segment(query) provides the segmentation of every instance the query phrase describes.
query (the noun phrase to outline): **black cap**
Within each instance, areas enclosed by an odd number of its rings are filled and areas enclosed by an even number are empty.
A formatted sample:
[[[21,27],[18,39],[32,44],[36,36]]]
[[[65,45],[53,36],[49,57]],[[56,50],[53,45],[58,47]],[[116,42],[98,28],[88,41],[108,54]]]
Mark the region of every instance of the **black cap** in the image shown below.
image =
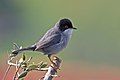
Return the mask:
[[[63,18],[65,19],[61,19],[59,23],[59,27],[61,31],[65,31],[64,30],[72,28],[73,29],[78,29],[74,27],[73,27],[72,23],[69,19]]]

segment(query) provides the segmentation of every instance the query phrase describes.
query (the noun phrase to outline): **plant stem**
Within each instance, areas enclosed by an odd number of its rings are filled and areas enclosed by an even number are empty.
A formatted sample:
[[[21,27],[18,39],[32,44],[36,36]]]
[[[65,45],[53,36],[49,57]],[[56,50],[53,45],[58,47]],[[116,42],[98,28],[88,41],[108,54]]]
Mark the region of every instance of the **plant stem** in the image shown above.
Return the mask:
[[[15,80],[18,72],[21,66],[21,63],[19,67],[18,65],[18,67],[13,78],[13,80]]]
[[[4,75],[2,80],[6,80],[5,79],[11,67],[11,65],[9,65]]]

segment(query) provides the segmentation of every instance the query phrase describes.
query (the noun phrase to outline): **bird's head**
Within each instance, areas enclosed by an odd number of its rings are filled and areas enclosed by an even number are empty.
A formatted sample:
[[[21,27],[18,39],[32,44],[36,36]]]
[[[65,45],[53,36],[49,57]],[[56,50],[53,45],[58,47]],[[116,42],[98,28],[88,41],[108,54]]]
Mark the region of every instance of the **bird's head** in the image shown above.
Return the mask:
[[[61,19],[59,22],[59,29],[62,31],[64,31],[68,29],[76,29],[78,28],[74,28],[71,21],[68,19]]]

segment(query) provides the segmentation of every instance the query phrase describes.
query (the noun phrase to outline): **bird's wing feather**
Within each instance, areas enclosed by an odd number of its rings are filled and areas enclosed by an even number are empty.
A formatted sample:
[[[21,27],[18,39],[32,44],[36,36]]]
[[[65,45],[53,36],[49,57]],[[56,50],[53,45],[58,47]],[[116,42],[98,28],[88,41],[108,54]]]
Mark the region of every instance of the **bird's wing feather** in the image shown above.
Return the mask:
[[[36,43],[37,47],[36,49],[44,48],[55,45],[56,44],[60,42],[61,38],[61,34],[58,32],[52,29],[51,29],[42,37],[44,38],[41,38],[37,44]]]

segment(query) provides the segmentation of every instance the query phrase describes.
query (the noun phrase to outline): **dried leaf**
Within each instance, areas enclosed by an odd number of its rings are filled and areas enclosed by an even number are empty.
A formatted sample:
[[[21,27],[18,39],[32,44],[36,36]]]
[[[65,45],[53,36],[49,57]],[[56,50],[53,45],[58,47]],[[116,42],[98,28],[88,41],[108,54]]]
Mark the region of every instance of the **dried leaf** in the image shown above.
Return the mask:
[[[18,54],[10,54],[10,58],[14,57]]]
[[[20,58],[19,63],[22,63],[24,61],[23,58]]]

